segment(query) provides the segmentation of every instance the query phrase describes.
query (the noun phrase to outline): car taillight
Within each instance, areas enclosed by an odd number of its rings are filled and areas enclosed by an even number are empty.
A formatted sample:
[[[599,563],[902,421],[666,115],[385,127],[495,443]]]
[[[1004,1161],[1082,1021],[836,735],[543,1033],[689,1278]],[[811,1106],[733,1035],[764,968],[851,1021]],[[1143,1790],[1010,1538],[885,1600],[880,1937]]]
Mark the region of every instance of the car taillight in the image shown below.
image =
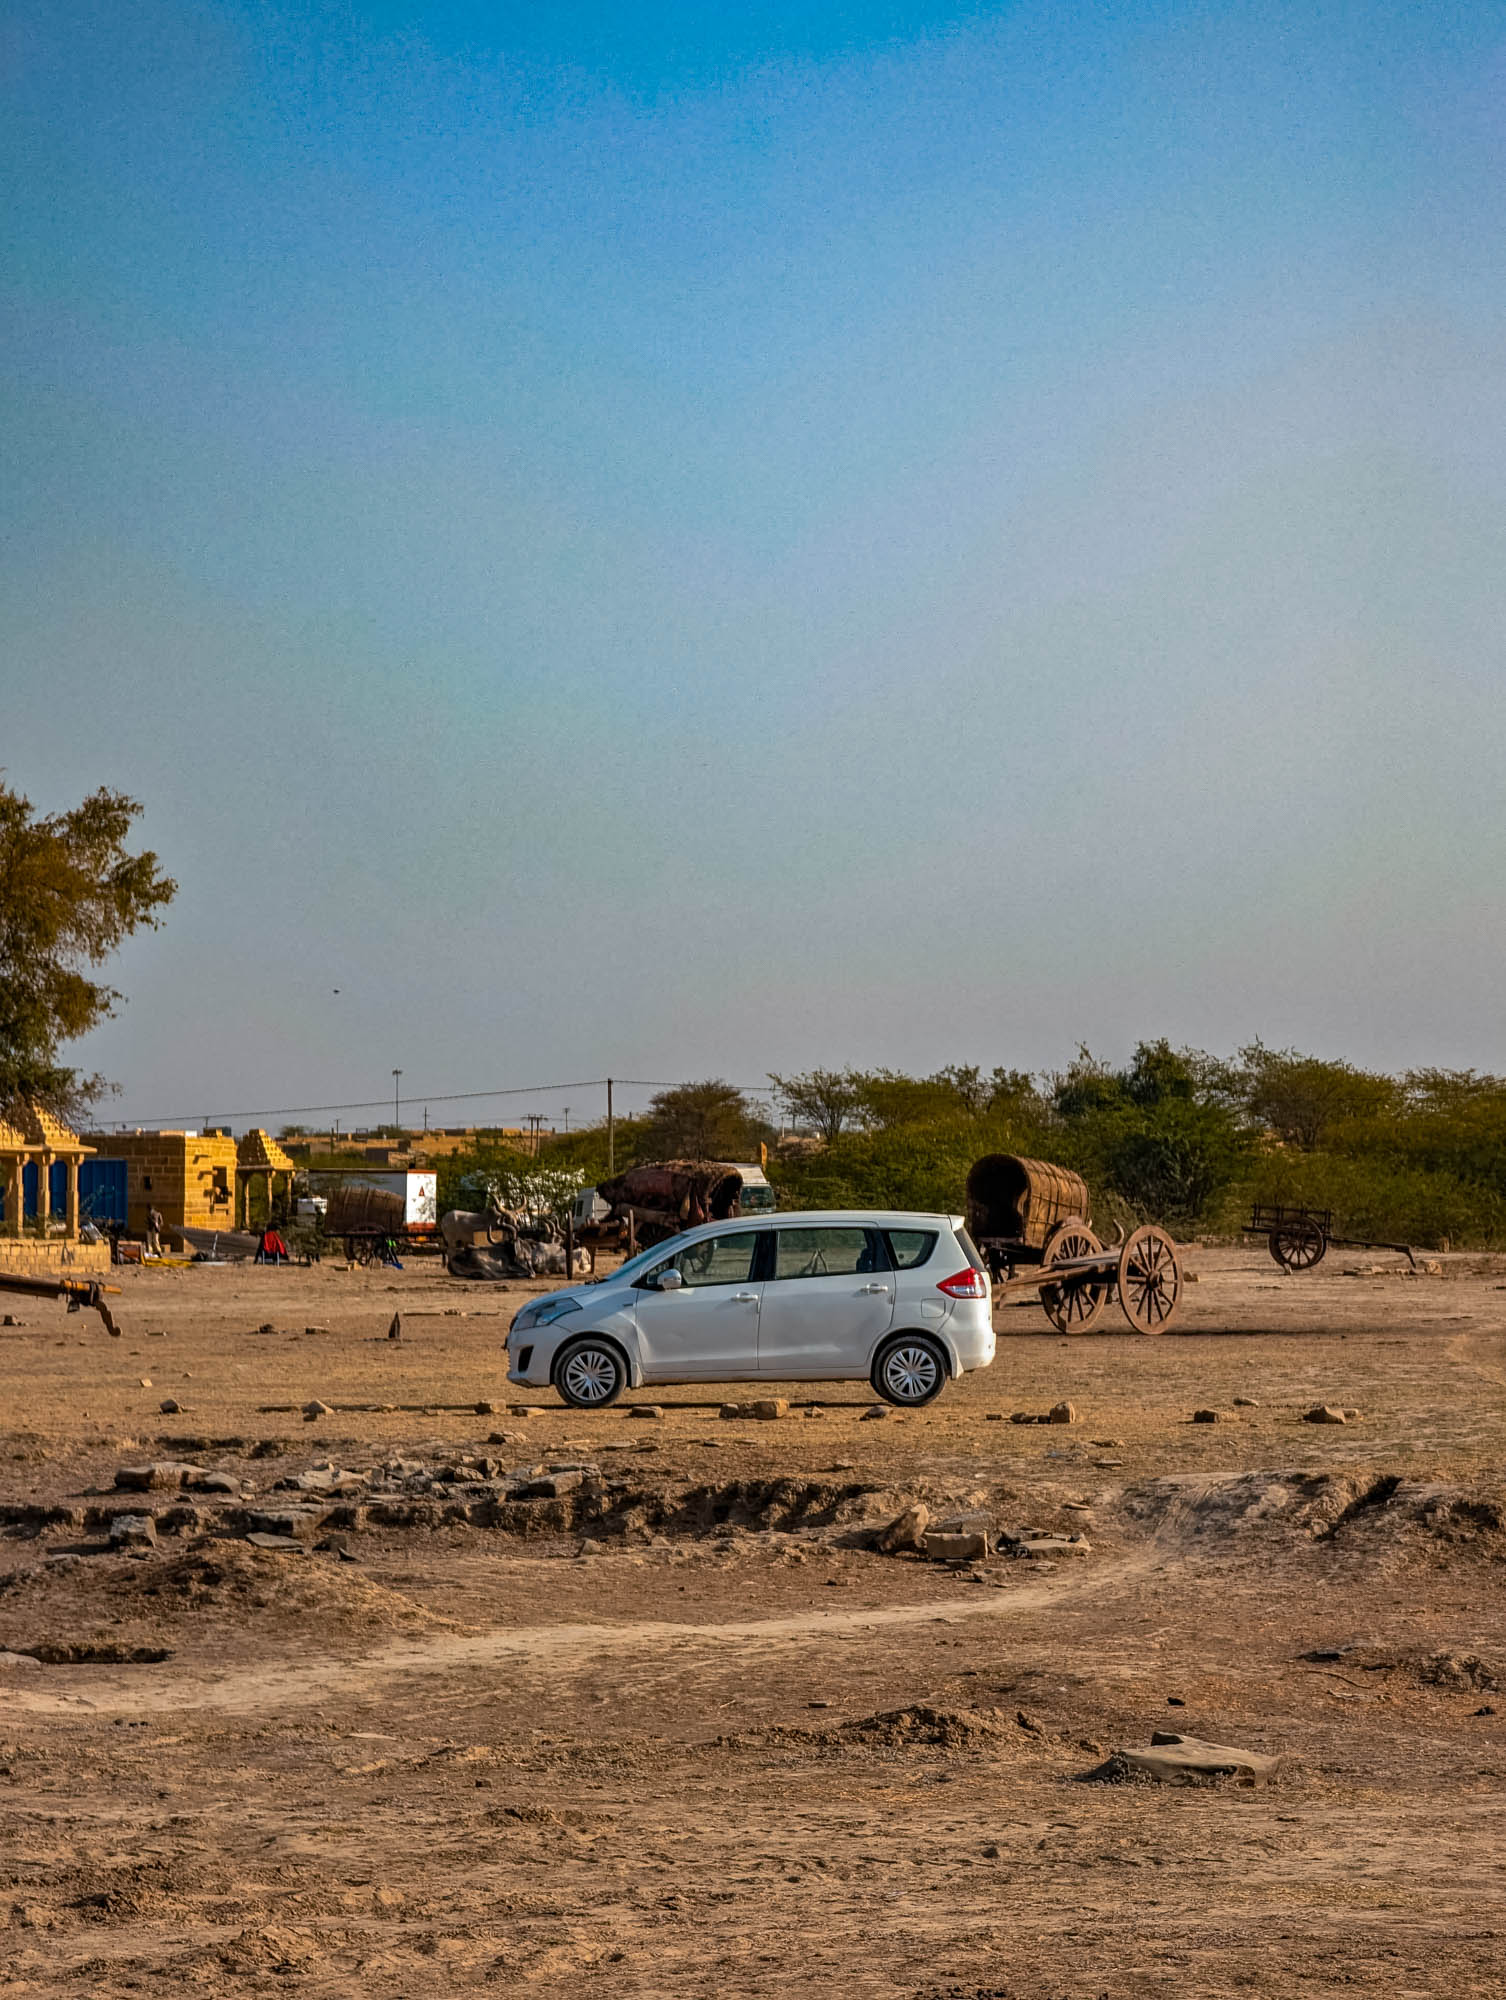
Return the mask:
[[[954,1298],[963,1299],[980,1299],[987,1296],[987,1284],[983,1273],[970,1266],[938,1283],[938,1289]]]

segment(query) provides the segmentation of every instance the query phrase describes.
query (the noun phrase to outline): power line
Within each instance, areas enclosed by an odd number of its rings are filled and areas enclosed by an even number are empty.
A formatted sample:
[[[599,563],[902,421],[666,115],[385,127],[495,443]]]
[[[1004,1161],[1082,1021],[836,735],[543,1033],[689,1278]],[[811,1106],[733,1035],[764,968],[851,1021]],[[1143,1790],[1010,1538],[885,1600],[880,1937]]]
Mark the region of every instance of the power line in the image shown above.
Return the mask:
[[[602,1078],[454,1093],[411,1092],[404,1102],[429,1104],[472,1101],[530,1095],[536,1096],[571,1090],[605,1088],[606,1083],[633,1088],[664,1089],[676,1087],[661,1080]],[[258,1107],[247,1110],[213,1112],[206,1116],[206,1122],[309,1115],[385,1108],[388,1100],[380,1099],[288,1107]],[[143,1126],[171,1126],[201,1115],[193,1112],[184,1114],[163,1114],[131,1120]],[[765,1084],[752,1086],[733,1086],[747,1093],[770,1093],[771,1087]]]

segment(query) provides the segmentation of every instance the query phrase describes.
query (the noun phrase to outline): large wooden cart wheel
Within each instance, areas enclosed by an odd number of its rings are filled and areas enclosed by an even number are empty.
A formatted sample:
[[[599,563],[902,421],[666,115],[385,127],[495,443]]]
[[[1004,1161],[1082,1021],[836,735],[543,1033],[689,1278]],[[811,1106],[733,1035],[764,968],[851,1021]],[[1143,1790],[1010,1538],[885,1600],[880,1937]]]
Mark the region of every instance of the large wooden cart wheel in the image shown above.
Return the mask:
[[[1070,1334],[1087,1332],[1099,1319],[1108,1306],[1109,1285],[1096,1274],[1080,1274],[1055,1284],[1043,1285],[1039,1294],[1044,1310],[1059,1332]],[[1087,1225],[1073,1219],[1056,1224],[1046,1238],[1042,1255],[1045,1268],[1063,1260],[1101,1254],[1101,1242]]]
[[[1281,1267],[1290,1272],[1306,1271],[1314,1267],[1323,1259],[1328,1246],[1326,1234],[1319,1224],[1309,1219],[1299,1217],[1284,1222],[1270,1232],[1268,1244],[1272,1257]]]
[[[1143,1225],[1132,1233],[1120,1252],[1117,1276],[1118,1295],[1125,1314],[1135,1332],[1147,1334],[1164,1332],[1176,1315],[1182,1294],[1182,1275],[1173,1238],[1156,1225]]]

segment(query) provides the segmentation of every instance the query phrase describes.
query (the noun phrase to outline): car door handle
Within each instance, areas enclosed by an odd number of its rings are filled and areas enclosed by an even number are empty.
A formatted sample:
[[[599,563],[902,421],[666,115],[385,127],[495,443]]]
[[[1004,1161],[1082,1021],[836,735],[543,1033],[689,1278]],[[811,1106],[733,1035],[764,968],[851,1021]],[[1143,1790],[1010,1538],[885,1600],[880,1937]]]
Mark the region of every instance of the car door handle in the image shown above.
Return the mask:
[[[734,1302],[745,1302],[758,1303],[759,1295],[757,1294],[747,1293],[749,1294],[733,1294]]]
[[[883,1284],[868,1284],[861,1288],[862,1293],[889,1296],[889,1288]]]

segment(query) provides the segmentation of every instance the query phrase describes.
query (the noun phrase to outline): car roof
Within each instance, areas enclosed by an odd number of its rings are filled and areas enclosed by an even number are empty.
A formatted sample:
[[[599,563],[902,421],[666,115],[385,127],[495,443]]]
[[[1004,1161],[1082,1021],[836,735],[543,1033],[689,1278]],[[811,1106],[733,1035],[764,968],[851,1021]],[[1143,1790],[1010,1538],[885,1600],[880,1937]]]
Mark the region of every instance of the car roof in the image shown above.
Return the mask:
[[[676,1240],[720,1233],[741,1228],[767,1228],[771,1226],[872,1226],[886,1228],[900,1228],[917,1225],[951,1229],[960,1226],[957,1218],[947,1213],[893,1210],[847,1210],[778,1211],[761,1215],[729,1217],[723,1220],[694,1226],[678,1233]]]

